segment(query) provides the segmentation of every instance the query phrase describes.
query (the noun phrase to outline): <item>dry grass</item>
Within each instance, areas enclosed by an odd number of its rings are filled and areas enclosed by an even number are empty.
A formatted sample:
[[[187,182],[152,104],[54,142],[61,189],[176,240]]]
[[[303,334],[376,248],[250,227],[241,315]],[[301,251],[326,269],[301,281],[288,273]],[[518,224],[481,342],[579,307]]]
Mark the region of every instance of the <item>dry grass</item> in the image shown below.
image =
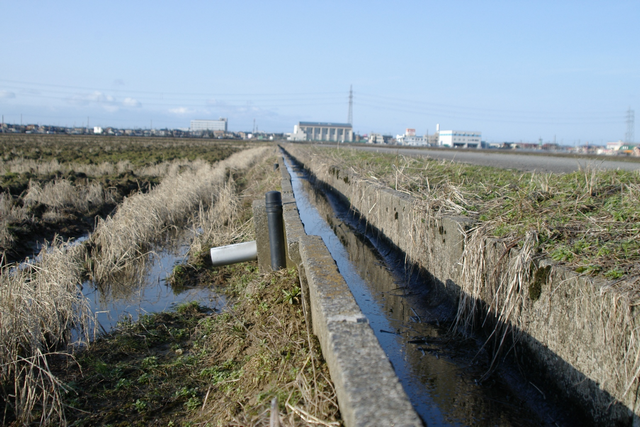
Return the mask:
[[[256,148],[237,153],[213,166],[206,162],[194,162],[190,170],[168,176],[158,186],[148,193],[136,195],[126,199],[118,208],[115,214],[105,220],[100,220],[91,238],[91,242],[95,247],[92,273],[95,281],[100,282],[121,269],[131,260],[144,255],[146,247],[163,233],[167,228],[178,224],[199,206],[202,201],[210,200],[219,185],[225,182],[229,170],[245,169],[266,155],[270,148]]]
[[[207,396],[195,421],[213,423],[220,426],[269,426],[272,414],[277,411],[282,427],[322,425],[339,427],[338,408],[335,391],[330,380],[327,367],[320,355],[320,348],[316,338],[311,335],[304,323],[299,296],[287,297],[300,291],[296,271],[282,271],[255,278],[247,283],[232,284],[237,301],[233,308],[201,324],[199,333],[210,337],[205,365],[209,367],[214,380],[207,390]],[[271,405],[275,398],[276,404],[274,412]]]
[[[231,175],[227,181],[217,186],[217,190],[213,191],[209,200],[200,204],[198,215],[194,218],[193,227],[196,232],[196,236],[192,242],[190,252],[192,256],[203,253],[208,256],[209,248],[246,241],[254,239],[254,231],[252,218],[249,214],[250,203],[257,199],[263,199],[266,192],[280,188],[280,173],[272,171],[276,156],[267,158],[249,170],[238,184]],[[239,186],[244,187],[240,193]]]
[[[10,246],[14,239],[14,237],[9,230],[9,225],[13,223],[19,223],[26,220],[28,218],[27,209],[26,209],[15,204],[11,195],[4,193],[0,193],[0,248],[5,248]],[[4,265],[1,261],[0,265]]]
[[[486,247],[486,235],[481,226],[464,232],[465,238],[464,250],[460,262],[462,267],[460,285],[462,290],[452,331],[468,331],[480,327],[491,330],[483,345],[493,355],[491,363],[481,381],[485,380],[497,366],[498,357],[506,353],[520,340],[522,332],[525,328],[527,321],[522,315],[527,300],[531,281],[530,274],[533,265],[533,249],[536,243],[537,237],[534,233],[528,233],[523,242],[512,242],[507,245],[502,257],[495,263],[487,266]],[[509,251],[519,243],[521,248],[513,254]]]
[[[69,173],[67,172],[83,173],[88,176],[95,177],[117,175],[133,171],[139,176],[153,176],[162,177],[174,174],[179,170],[187,168],[192,164],[193,160],[183,159],[178,159],[151,164],[143,166],[135,165],[130,160],[123,160],[116,162],[103,162],[96,164],[79,163],[75,162],[61,163],[56,159],[48,161],[41,161],[32,159],[20,158],[7,161],[0,160],[0,170],[6,173],[21,174],[30,174],[42,176]]]
[[[64,386],[49,372],[48,357],[65,347],[72,327],[79,327],[83,332],[82,338],[87,342],[91,332],[92,316],[87,302],[82,295],[79,286],[81,282],[81,248],[68,249],[57,242],[42,249],[40,262],[25,268],[15,269],[4,268],[0,275],[0,365],[2,369],[2,380],[1,384],[5,407],[3,417],[7,417],[7,413],[13,413],[20,424],[36,420],[42,425],[64,423],[63,394]]]
[[[27,242],[18,242],[11,230],[16,227],[35,227],[43,223],[54,224],[65,220],[71,215],[89,215],[96,212],[105,205],[116,205],[118,197],[116,190],[112,188],[104,188],[102,184],[95,181],[85,185],[75,184],[65,179],[60,179],[42,184],[30,180],[28,191],[21,197],[15,197],[7,193],[0,194],[0,249],[10,252],[15,249],[15,245],[21,243],[26,246]],[[38,237],[34,235],[32,240],[36,241]],[[37,215],[33,212],[40,211]]]
[[[76,186],[67,180],[63,179],[47,183],[42,187],[39,183],[31,182],[27,193],[23,199],[25,205],[43,204],[55,210],[72,209],[81,212],[86,212],[90,209],[108,203],[116,203],[116,198],[113,190],[105,189],[97,181],[85,186]]]

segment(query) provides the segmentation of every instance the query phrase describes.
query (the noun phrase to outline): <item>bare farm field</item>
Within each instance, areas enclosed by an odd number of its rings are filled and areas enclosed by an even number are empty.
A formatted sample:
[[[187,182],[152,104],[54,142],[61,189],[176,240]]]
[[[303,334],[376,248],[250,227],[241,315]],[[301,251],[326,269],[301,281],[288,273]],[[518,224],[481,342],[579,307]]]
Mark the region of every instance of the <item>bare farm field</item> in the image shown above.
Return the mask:
[[[20,260],[34,251],[45,240],[51,241],[55,235],[65,238],[81,236],[94,228],[97,218],[105,218],[125,197],[138,192],[147,192],[161,181],[163,177],[192,168],[200,162],[215,162],[243,149],[243,145],[236,142],[215,142],[198,140],[73,136],[1,135],[0,141],[0,265]]]

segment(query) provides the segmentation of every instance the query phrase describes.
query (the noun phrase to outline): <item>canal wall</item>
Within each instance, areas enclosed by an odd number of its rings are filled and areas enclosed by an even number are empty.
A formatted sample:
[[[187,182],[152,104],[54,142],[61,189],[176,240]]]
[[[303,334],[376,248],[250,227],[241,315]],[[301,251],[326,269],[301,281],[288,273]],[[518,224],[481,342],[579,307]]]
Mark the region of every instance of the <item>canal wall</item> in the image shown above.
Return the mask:
[[[283,218],[286,244],[287,268],[298,268],[301,283],[303,306],[305,316],[319,340],[334,385],[343,422],[348,427],[422,427],[424,424],[412,405],[366,318],[358,306],[351,292],[320,236],[306,236],[297,208],[289,174],[281,157],[278,167],[282,173],[281,190],[283,205]],[[265,200],[253,201],[253,211],[260,272],[271,272],[269,240]]]
[[[640,322],[629,294],[614,284],[578,274],[546,259],[539,259],[530,251],[535,235],[517,243],[484,237],[478,224],[464,217],[433,215],[421,201],[313,157],[304,146],[288,144],[284,148],[295,160],[305,167],[321,186],[339,196],[367,221],[368,226],[404,253],[408,264],[422,268],[432,280],[432,286],[458,305],[460,327],[484,327],[488,336],[487,346],[498,354],[515,343],[515,355],[533,384],[544,384],[550,398],[565,399],[581,407],[596,425],[640,425],[640,403],[638,399],[640,364]]]

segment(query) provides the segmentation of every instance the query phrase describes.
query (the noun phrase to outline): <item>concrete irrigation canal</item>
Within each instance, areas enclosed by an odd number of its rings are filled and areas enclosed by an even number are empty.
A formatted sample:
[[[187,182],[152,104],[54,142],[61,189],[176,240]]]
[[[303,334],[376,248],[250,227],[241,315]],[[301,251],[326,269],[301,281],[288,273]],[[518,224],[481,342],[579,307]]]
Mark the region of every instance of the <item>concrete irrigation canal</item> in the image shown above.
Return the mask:
[[[442,260],[436,269],[426,270],[413,263],[401,240],[416,239],[406,222],[411,203],[406,195],[387,189],[358,186],[351,182],[348,172],[332,170],[331,178],[317,176],[313,166],[283,150],[279,165],[282,175],[282,198],[287,267],[299,268],[302,284],[305,313],[319,339],[334,382],[344,423],[349,426],[494,425],[636,425],[634,412],[637,387],[627,387],[626,392],[590,378],[587,365],[575,366],[562,358],[563,352],[580,361],[597,359],[597,353],[613,350],[593,348],[595,338],[582,342],[576,337],[585,337],[579,321],[558,326],[558,317],[568,317],[567,311],[553,309],[554,298],[571,298],[570,291],[557,292],[558,284],[582,280],[543,264],[532,276],[547,299],[546,304],[534,307],[544,320],[546,331],[542,333],[537,325],[521,332],[523,337],[508,355],[496,359],[486,337],[474,336],[454,322],[459,299],[465,297],[463,289],[456,284],[464,243],[459,234],[469,225],[460,219],[442,218],[432,226],[435,244],[425,250]],[[256,201],[253,205],[259,267],[263,271],[269,271],[270,250],[265,201]],[[503,253],[493,241],[494,253],[487,249],[488,257]]]

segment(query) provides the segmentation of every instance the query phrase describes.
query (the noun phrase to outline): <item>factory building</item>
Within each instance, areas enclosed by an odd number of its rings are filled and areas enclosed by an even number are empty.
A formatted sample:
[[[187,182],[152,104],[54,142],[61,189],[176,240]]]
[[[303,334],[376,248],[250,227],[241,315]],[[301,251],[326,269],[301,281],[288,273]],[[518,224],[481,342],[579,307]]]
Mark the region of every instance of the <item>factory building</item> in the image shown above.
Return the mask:
[[[220,131],[227,132],[227,118],[221,118],[218,120],[191,120],[190,128],[191,132],[206,131]]]
[[[353,142],[353,133],[351,124],[322,122],[299,122],[299,124],[294,126],[294,131],[290,138],[291,140],[306,141],[323,141],[346,142]]]
[[[474,131],[441,130],[438,133],[438,145],[440,146],[456,148],[481,148],[481,133]]]

